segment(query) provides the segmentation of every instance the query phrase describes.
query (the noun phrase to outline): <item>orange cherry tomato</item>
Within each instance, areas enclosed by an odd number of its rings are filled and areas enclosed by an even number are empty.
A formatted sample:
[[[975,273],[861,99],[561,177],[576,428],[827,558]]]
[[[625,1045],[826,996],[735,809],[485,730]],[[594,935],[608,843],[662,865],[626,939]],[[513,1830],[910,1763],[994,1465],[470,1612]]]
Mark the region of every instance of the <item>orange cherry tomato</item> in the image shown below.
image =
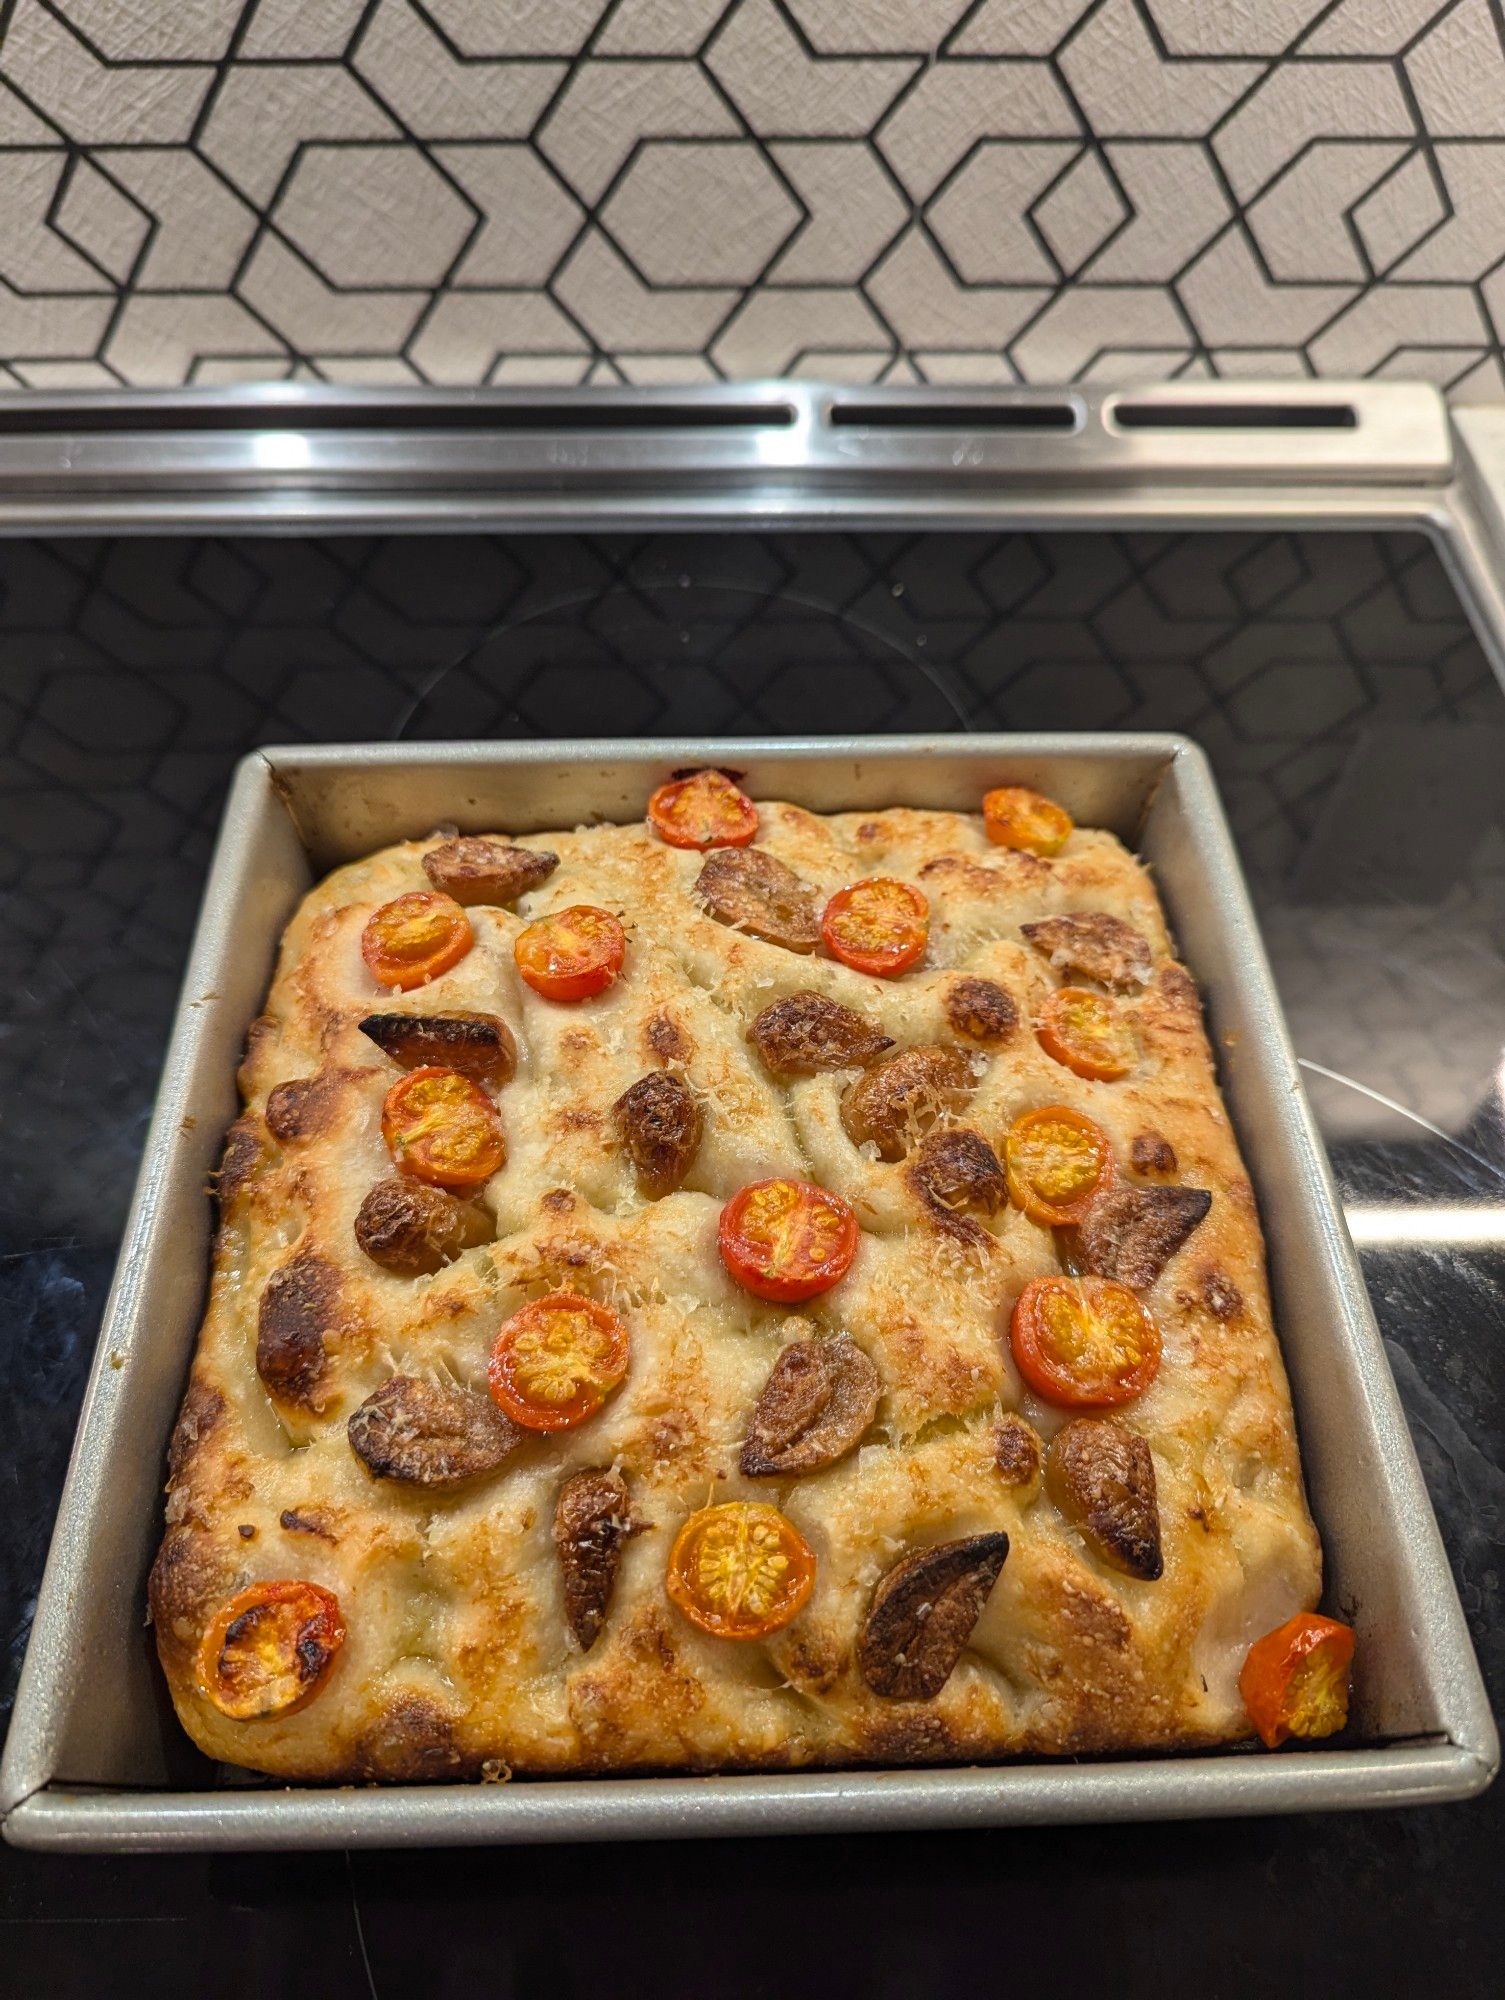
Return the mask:
[[[748,845],[756,836],[760,820],[754,803],[719,770],[707,769],[659,787],[650,798],[646,817],[664,843],[677,848],[704,851],[714,847]]]
[[[1134,1066],[1137,1052],[1132,1032],[1109,998],[1087,988],[1065,987],[1052,992],[1036,1025],[1037,1039],[1048,1055],[1082,1078],[1113,1082],[1127,1075]]]
[[[572,1428],[593,1416],[626,1374],[630,1351],[628,1329],[615,1311],[573,1292],[555,1292],[524,1306],[507,1320],[497,1336],[487,1370],[491,1396],[505,1413],[524,1428],[545,1433]]]
[[[527,926],[514,941],[514,956],[521,977],[539,996],[556,1001],[578,1001],[600,992],[613,983],[623,967],[626,937],[620,921],[607,910],[588,905],[576,905],[552,913]]]
[[[453,967],[468,953],[474,941],[473,927],[463,908],[448,895],[431,891],[407,893],[381,906],[363,927],[361,953],[374,978],[383,986],[406,990],[425,984]]]
[[[306,1581],[270,1581],[245,1588],[221,1607],[204,1634],[198,1657],[198,1683],[206,1698],[227,1717],[242,1721],[291,1714],[313,1700],[325,1684],[346,1634],[338,1599],[332,1591]]]
[[[794,1179],[772,1178],[745,1186],[722,1208],[717,1243],[725,1266],[738,1283],[761,1298],[788,1303],[809,1299],[832,1288],[849,1270],[860,1239],[855,1212],[843,1198],[816,1185]]]
[[[855,969],[878,977],[894,977],[913,967],[923,956],[928,942],[929,900],[915,887],[892,878],[866,878],[835,893],[825,907],[820,926],[823,939],[832,955]]]
[[[816,1555],[783,1513],[764,1503],[730,1502],[707,1507],[691,1515],[678,1532],[671,1551],[665,1586],[669,1597],[695,1626],[717,1637],[740,1640],[764,1637],[788,1624],[804,1605],[814,1585]]]
[[[1350,1627],[1319,1614],[1301,1612],[1251,1646],[1240,1674],[1239,1690],[1252,1723],[1267,1747],[1274,1748],[1289,1737],[1320,1738],[1342,1729],[1347,1721],[1355,1633]]]
[[[1011,1317],[1011,1342],[1016,1363],[1029,1386],[1047,1402],[1071,1408],[1105,1408],[1127,1403],[1142,1394],[1154,1379],[1160,1366],[1161,1344],[1158,1329],[1146,1308],[1127,1287],[1090,1274],[1084,1277],[1050,1276],[1031,1280],[1021,1293]]]
[[[1109,1184],[1113,1175],[1113,1155],[1108,1135],[1093,1119],[1066,1106],[1051,1105],[1023,1115],[1009,1128],[1004,1146],[1010,1199],[1032,1220],[1045,1227],[1063,1227],[1078,1220],[1091,1198]]]
[[[444,1189],[472,1189],[485,1183],[506,1161],[506,1141],[499,1115],[489,1099],[473,1080],[455,1070],[425,1065],[408,1073],[392,1086],[383,1102],[381,1133],[401,1173]]]
[[[1058,852],[1074,829],[1074,822],[1063,807],[1041,794],[1023,786],[1006,786],[987,791],[982,802],[986,836],[995,844],[1048,857]]]

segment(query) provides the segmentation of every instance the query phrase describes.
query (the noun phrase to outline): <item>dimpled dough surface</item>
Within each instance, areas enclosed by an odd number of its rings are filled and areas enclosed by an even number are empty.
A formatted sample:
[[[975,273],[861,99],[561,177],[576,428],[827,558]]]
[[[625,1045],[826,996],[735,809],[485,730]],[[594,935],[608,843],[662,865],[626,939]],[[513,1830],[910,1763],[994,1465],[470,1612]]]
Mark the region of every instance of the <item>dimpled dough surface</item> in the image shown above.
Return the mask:
[[[703,856],[666,847],[641,823],[527,837],[561,856],[557,872],[513,908],[471,907],[475,948],[426,989],[384,996],[360,956],[362,926],[383,901],[428,886],[416,841],[340,869],[309,894],[288,927],[266,1013],[253,1027],[241,1076],[245,1107],[226,1148],[211,1296],[171,1457],[167,1535],[152,1578],[157,1643],[182,1723],[210,1757],[288,1777],[346,1780],[907,1762],[1203,1744],[1249,1734],[1235,1679],[1248,1643],[1318,1597],[1321,1556],[1306,1507],[1253,1197],[1217,1087],[1194,987],[1178,963],[1148,874],[1111,834],[1079,829],[1051,861],[989,845],[978,816],[907,809],[824,817],[765,802],[757,842],[825,895],[880,873],[920,885],[932,905],[930,946],[920,967],[891,982],[750,938],[712,919],[691,895]],[[856,1071],[775,1082],[745,1038],[760,1008],[806,988],[847,1003],[902,1045],[955,1041],[943,1006],[961,972],[999,981],[1021,1016],[959,1119],[999,1148],[1011,1119],[1046,1102],[1073,1105],[1102,1123],[1122,1164],[1144,1131],[1171,1142],[1180,1183],[1212,1191],[1212,1210],[1144,1296],[1164,1337],[1159,1379],[1123,1415],[1152,1447],[1164,1539],[1164,1576],[1143,1583],[1104,1564],[1038,1485],[1010,1488],[994,1462],[1000,1418],[1017,1409],[1047,1438],[1063,1419],[1024,1390],[1008,1352],[1008,1313],[1025,1282],[1059,1268],[1053,1236],[1006,1205],[970,1246],[936,1227],[898,1165],[845,1137],[838,1103]],[[498,1097],[510,1158],[482,1193],[496,1236],[431,1277],[390,1276],[359,1251],[351,1225],[367,1189],[393,1171],[379,1128],[384,1094],[400,1073],[358,1029],[370,1011],[500,1013],[517,1036],[519,1071]],[[496,1330],[527,1299],[566,1285],[614,1307],[631,1330],[631,1368],[602,1412],[574,1430],[531,1437],[501,1469],[452,1491],[374,1479],[346,1440],[349,1414],[394,1371],[483,1389]],[[849,1275],[800,1311],[823,1332],[848,1331],[879,1368],[883,1401],[860,1448],[821,1472],[787,1480],[748,1480],[737,1465],[750,1413],[784,1340],[788,1313],[733,1284],[715,1247],[720,1206],[748,1181],[782,1173],[820,1182],[854,1204],[863,1236]],[[779,1504],[817,1554],[816,1587],[794,1622],[762,1641],[722,1641],[694,1629],[664,1595],[665,1564],[677,1526],[710,1499]],[[877,1581],[906,1551],[996,1528],[1010,1536],[1010,1556],[956,1667],[933,1700],[880,1699],[859,1678],[853,1652]],[[306,1578],[338,1593],[349,1636],[321,1693],[296,1713],[243,1722],[224,1717],[196,1687],[196,1649],[218,1606],[250,1583]],[[1029,1023],[1059,975],[1019,929],[1042,915],[1102,910],[1128,920],[1154,947],[1150,984],[1119,1002],[1134,1019],[1142,1057],[1123,1082],[1083,1082],[1039,1048]],[[647,1528],[626,1543],[604,1628],[588,1653],[568,1638],[552,1523],[561,1480],[585,1467],[617,1467]],[[616,911],[628,932],[625,971],[605,994],[573,1005],[542,1001],[516,975],[513,937],[537,915],[581,901]],[[312,1251],[336,1272],[318,1307],[324,1362],[315,1408],[274,1405],[256,1372],[257,1304],[273,1272]],[[644,1199],[613,1131],[611,1104],[636,1079],[665,1065],[681,1074],[703,1106],[704,1139],[680,1190]],[[315,1079],[283,1141],[264,1123],[268,1091],[289,1079]]]

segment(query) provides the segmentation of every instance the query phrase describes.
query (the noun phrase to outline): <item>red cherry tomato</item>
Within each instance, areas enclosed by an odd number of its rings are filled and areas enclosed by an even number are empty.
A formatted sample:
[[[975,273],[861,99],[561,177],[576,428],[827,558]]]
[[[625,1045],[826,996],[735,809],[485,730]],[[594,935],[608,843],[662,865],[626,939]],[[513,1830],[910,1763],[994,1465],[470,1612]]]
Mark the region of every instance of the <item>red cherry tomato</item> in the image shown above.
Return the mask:
[[[1132,1070],[1138,1056],[1132,1031],[1109,998],[1088,988],[1064,987],[1050,994],[1036,1025],[1037,1040],[1049,1056],[1085,1080],[1118,1081]]]
[[[987,792],[982,802],[986,835],[992,843],[1048,858],[1058,852],[1075,828],[1072,818],[1059,804],[1025,786],[1004,786]]]
[[[506,1140],[499,1116],[488,1097],[471,1079],[454,1070],[430,1066],[411,1071],[392,1086],[384,1100],[381,1122],[383,1137],[401,1173],[445,1189],[472,1189],[483,1185],[506,1162]]]
[[[755,1295],[778,1302],[799,1302],[829,1290],[845,1275],[854,1258],[860,1236],[855,1213],[844,1199],[819,1186],[793,1179],[773,1178],[743,1187],[723,1208],[718,1231],[719,1253],[732,1276]]]
[[[1105,1408],[1124,1404],[1144,1393],[1158,1373],[1161,1355],[1160,1333],[1147,1309],[1128,1288],[1097,1276],[1075,1278],[1062,1275],[1038,1278],[1025,1285],[1011,1318],[1011,1343],[1016,1363],[1029,1386],[1047,1402],[1070,1408]]]
[[[906,883],[882,877],[864,880],[838,891],[827,904],[821,919],[821,936],[832,955],[855,969],[878,977],[897,977],[922,959],[928,942],[929,904],[922,891]]]
[[[1115,1168],[1109,1135],[1092,1119],[1068,1106],[1050,1105],[1016,1118],[1005,1138],[1005,1160],[1010,1198],[1029,1218],[1044,1227],[1063,1227],[1078,1220],[1091,1199],[1111,1182]]]
[[[787,1625],[809,1598],[817,1568],[815,1554],[783,1513],[764,1503],[731,1502],[703,1508],[685,1520],[672,1547],[666,1580],[666,1593],[693,1624],[716,1637],[738,1640],[761,1638]]]
[[[198,1655],[198,1684],[208,1700],[230,1719],[245,1721],[292,1714],[314,1699],[326,1682],[346,1635],[338,1599],[331,1591],[310,1582],[281,1580],[251,1585],[223,1604],[206,1631]]]
[[[613,983],[624,965],[626,933],[616,916],[595,906],[575,905],[549,914],[524,929],[514,941],[514,956],[521,978],[542,997],[561,1002],[578,1001],[600,992]]]
[[[754,803],[719,770],[707,769],[657,788],[649,801],[647,818],[660,838],[671,847],[701,851],[725,846],[746,847],[756,836],[760,820]]]
[[[1291,1736],[1317,1739],[1342,1729],[1347,1721],[1355,1634],[1350,1627],[1318,1614],[1302,1611],[1251,1646],[1240,1675],[1240,1692],[1252,1723],[1267,1747],[1274,1748]]]
[[[628,1331],[620,1316],[605,1306],[572,1292],[556,1292],[522,1307],[505,1322],[497,1337],[487,1371],[491,1393],[498,1406],[520,1426],[547,1433],[575,1427],[594,1415],[626,1374],[630,1351]]]
[[[468,953],[475,939],[471,924],[462,907],[446,894],[429,891],[407,893],[380,907],[365,924],[361,941],[362,955],[374,978],[383,986],[404,990],[420,986],[448,971]]]

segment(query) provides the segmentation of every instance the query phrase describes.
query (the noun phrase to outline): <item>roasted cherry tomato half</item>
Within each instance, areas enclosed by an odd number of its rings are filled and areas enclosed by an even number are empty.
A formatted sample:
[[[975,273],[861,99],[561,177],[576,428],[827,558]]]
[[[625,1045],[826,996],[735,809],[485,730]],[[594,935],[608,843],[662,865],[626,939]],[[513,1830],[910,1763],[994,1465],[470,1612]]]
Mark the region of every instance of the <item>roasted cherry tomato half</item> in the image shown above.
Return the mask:
[[[671,1551],[666,1581],[667,1595],[693,1624],[716,1637],[739,1640],[761,1638],[787,1625],[807,1601],[815,1580],[816,1556],[788,1519],[774,1507],[763,1503],[732,1502],[707,1507],[690,1516],[679,1530]]]
[[[494,1105],[474,1081],[455,1070],[429,1066],[410,1071],[390,1088],[383,1103],[381,1133],[400,1172],[443,1189],[473,1189],[485,1183],[506,1161],[506,1143],[502,1124]]]
[[[1064,987],[1053,992],[1042,1010],[1036,1025],[1037,1039],[1048,1055],[1081,1077],[1091,1080],[1116,1081],[1129,1074],[1138,1056],[1131,1028],[1108,997],[1086,988]]]
[[[468,953],[474,941],[473,929],[464,909],[448,895],[432,891],[417,891],[401,896],[377,909],[363,928],[361,953],[374,978],[385,987],[407,990],[427,983],[453,967]]]
[[[622,969],[625,953],[625,933],[619,920],[610,912],[591,905],[575,905],[552,913],[527,926],[515,939],[514,956],[521,977],[539,996],[556,1001],[577,1001],[597,994],[612,984]]]
[[[222,1606],[203,1637],[198,1658],[198,1681],[203,1694],[222,1714],[240,1721],[289,1715],[310,1702],[323,1688],[346,1636],[338,1599],[331,1591],[307,1581],[270,1581],[247,1587]]]
[[[749,845],[756,835],[760,820],[754,803],[719,770],[708,769],[663,785],[652,794],[647,808],[647,819],[664,843],[677,848],[704,851],[716,847]]]
[[[518,1424],[533,1431],[552,1432],[575,1427],[595,1414],[626,1374],[630,1349],[628,1330],[619,1316],[609,1308],[572,1292],[555,1292],[523,1307],[506,1321],[496,1338],[488,1368],[489,1389],[498,1406]]]
[[[929,901],[919,889],[897,880],[883,877],[863,880],[837,892],[827,903],[820,921],[821,935],[831,955],[862,972],[881,977],[895,977],[913,967],[924,956],[929,932]]]
[[[1160,1335],[1152,1317],[1135,1295],[1123,1285],[1092,1275],[1080,1277],[1050,1276],[1031,1280],[1016,1302],[1011,1321],[1011,1342],[1015,1360],[1026,1383],[1045,1401],[1068,1408],[1105,1408],[1124,1404],[1143,1394],[1158,1373],[1161,1355]]]
[[[1065,1106],[1047,1106],[1019,1117],[1009,1129],[1004,1143],[1010,1199],[1032,1220],[1046,1227],[1064,1227],[1079,1219],[1088,1202],[1111,1181],[1113,1169],[1112,1145],[1102,1127],[1084,1114]]]
[[[717,1242],[725,1267],[741,1285],[761,1298],[788,1303],[806,1300],[830,1289],[848,1272],[858,1245],[859,1229],[854,1211],[843,1198],[819,1186],[794,1179],[772,1178],[745,1186],[722,1208]]]
[[[1321,1738],[1342,1729],[1347,1721],[1355,1634],[1351,1628],[1317,1613],[1301,1612],[1251,1646],[1240,1675],[1239,1689],[1252,1724],[1268,1748],[1275,1748],[1289,1737]]]
[[[1047,857],[1057,853],[1075,828],[1072,818],[1058,803],[1024,786],[1005,786],[988,791],[983,798],[984,827],[990,841],[998,845]]]

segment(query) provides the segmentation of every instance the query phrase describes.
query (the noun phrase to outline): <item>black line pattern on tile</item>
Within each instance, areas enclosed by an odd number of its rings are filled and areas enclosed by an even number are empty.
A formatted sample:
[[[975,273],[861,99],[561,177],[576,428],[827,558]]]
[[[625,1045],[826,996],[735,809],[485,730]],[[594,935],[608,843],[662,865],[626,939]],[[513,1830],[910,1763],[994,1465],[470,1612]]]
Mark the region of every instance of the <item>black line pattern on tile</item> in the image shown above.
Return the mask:
[[[474,0],[364,0],[312,10],[277,0],[181,0],[173,10],[108,10],[96,0],[0,0],[0,380],[10,387],[207,383],[255,376],[373,382],[663,382],[796,373],[863,381],[1077,381],[1273,374],[1428,377],[1469,397],[1505,393],[1505,36],[1494,0],[1444,0],[1425,14],[1340,0],[1212,13],[1192,0],[902,1],[881,15],[828,0],[679,0],[671,10],[614,0],[497,10]]]

